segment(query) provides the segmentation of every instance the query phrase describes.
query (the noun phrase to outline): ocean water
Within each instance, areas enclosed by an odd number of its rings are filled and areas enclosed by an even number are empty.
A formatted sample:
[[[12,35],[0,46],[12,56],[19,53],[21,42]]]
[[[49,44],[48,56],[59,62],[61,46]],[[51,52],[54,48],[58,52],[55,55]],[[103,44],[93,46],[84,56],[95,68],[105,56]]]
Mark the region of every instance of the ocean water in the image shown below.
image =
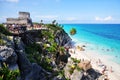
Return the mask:
[[[82,43],[86,45],[87,45],[87,48],[85,49],[97,51],[100,55],[107,55],[112,56],[111,61],[113,61],[119,64],[120,64],[120,24],[63,24],[64,27],[63,27],[65,31],[69,34],[73,41],[75,41],[77,43]],[[72,36],[70,35],[70,31],[72,28],[76,28],[77,32],[76,34]]]

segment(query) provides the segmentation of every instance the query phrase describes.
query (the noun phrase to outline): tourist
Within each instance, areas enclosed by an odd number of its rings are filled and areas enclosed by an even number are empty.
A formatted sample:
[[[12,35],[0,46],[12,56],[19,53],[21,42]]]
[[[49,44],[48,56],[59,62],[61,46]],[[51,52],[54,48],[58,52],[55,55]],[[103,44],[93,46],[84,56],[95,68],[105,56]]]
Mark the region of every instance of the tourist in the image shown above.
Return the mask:
[[[75,53],[75,48],[74,50],[74,55]]]
[[[102,67],[103,65],[100,59],[98,59],[98,66]]]
[[[111,74],[113,72],[112,67],[111,65],[110,70]]]
[[[102,74],[104,74],[106,70],[106,66],[104,64],[103,67]]]

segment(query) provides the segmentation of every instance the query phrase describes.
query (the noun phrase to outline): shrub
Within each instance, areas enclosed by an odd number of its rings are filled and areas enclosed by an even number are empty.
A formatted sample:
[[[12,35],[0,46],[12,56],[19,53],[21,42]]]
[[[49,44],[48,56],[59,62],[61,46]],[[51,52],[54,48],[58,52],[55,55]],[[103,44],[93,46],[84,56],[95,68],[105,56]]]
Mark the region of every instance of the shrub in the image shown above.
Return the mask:
[[[1,23],[0,26],[0,33],[7,35],[12,35],[12,33],[10,33]]]
[[[3,39],[0,39],[0,45],[5,45],[6,44]]]
[[[19,70],[10,70],[6,64],[4,63],[2,68],[0,68],[0,80],[16,80],[18,76],[20,76]]]
[[[58,73],[59,76],[64,77],[64,70],[60,70]]]
[[[74,63],[80,63],[80,60],[78,60],[75,58],[71,58],[71,61],[72,59]]]

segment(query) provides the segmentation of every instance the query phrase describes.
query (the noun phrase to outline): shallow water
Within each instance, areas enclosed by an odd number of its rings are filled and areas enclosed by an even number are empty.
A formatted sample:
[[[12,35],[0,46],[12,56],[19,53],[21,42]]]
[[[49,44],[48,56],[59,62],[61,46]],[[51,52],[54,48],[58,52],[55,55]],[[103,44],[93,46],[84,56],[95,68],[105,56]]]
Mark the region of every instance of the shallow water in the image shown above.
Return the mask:
[[[82,43],[87,45],[86,48],[86,49],[90,50],[94,50],[98,52],[98,53],[102,55],[106,54],[104,55],[108,55],[112,56],[112,59],[111,60],[115,62],[120,64],[120,24],[63,24],[64,26],[64,30],[70,35],[74,42],[75,41],[77,43]],[[72,36],[69,33],[71,28],[76,28],[77,32],[78,33]]]

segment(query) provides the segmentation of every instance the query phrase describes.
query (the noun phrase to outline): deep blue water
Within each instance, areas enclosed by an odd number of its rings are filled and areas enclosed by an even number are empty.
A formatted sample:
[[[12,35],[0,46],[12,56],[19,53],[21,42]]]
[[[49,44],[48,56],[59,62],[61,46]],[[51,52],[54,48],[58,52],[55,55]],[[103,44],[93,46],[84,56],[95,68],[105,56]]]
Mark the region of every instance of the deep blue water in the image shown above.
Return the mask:
[[[80,42],[93,44],[94,45],[90,48],[93,50],[97,50],[102,56],[102,54],[109,55],[113,56],[114,59],[112,60],[118,63],[120,63],[120,24],[63,24],[64,26],[64,30],[70,35],[73,40],[79,43],[80,43]],[[76,28],[77,32],[78,33],[72,36],[69,33],[71,29],[72,28]]]

